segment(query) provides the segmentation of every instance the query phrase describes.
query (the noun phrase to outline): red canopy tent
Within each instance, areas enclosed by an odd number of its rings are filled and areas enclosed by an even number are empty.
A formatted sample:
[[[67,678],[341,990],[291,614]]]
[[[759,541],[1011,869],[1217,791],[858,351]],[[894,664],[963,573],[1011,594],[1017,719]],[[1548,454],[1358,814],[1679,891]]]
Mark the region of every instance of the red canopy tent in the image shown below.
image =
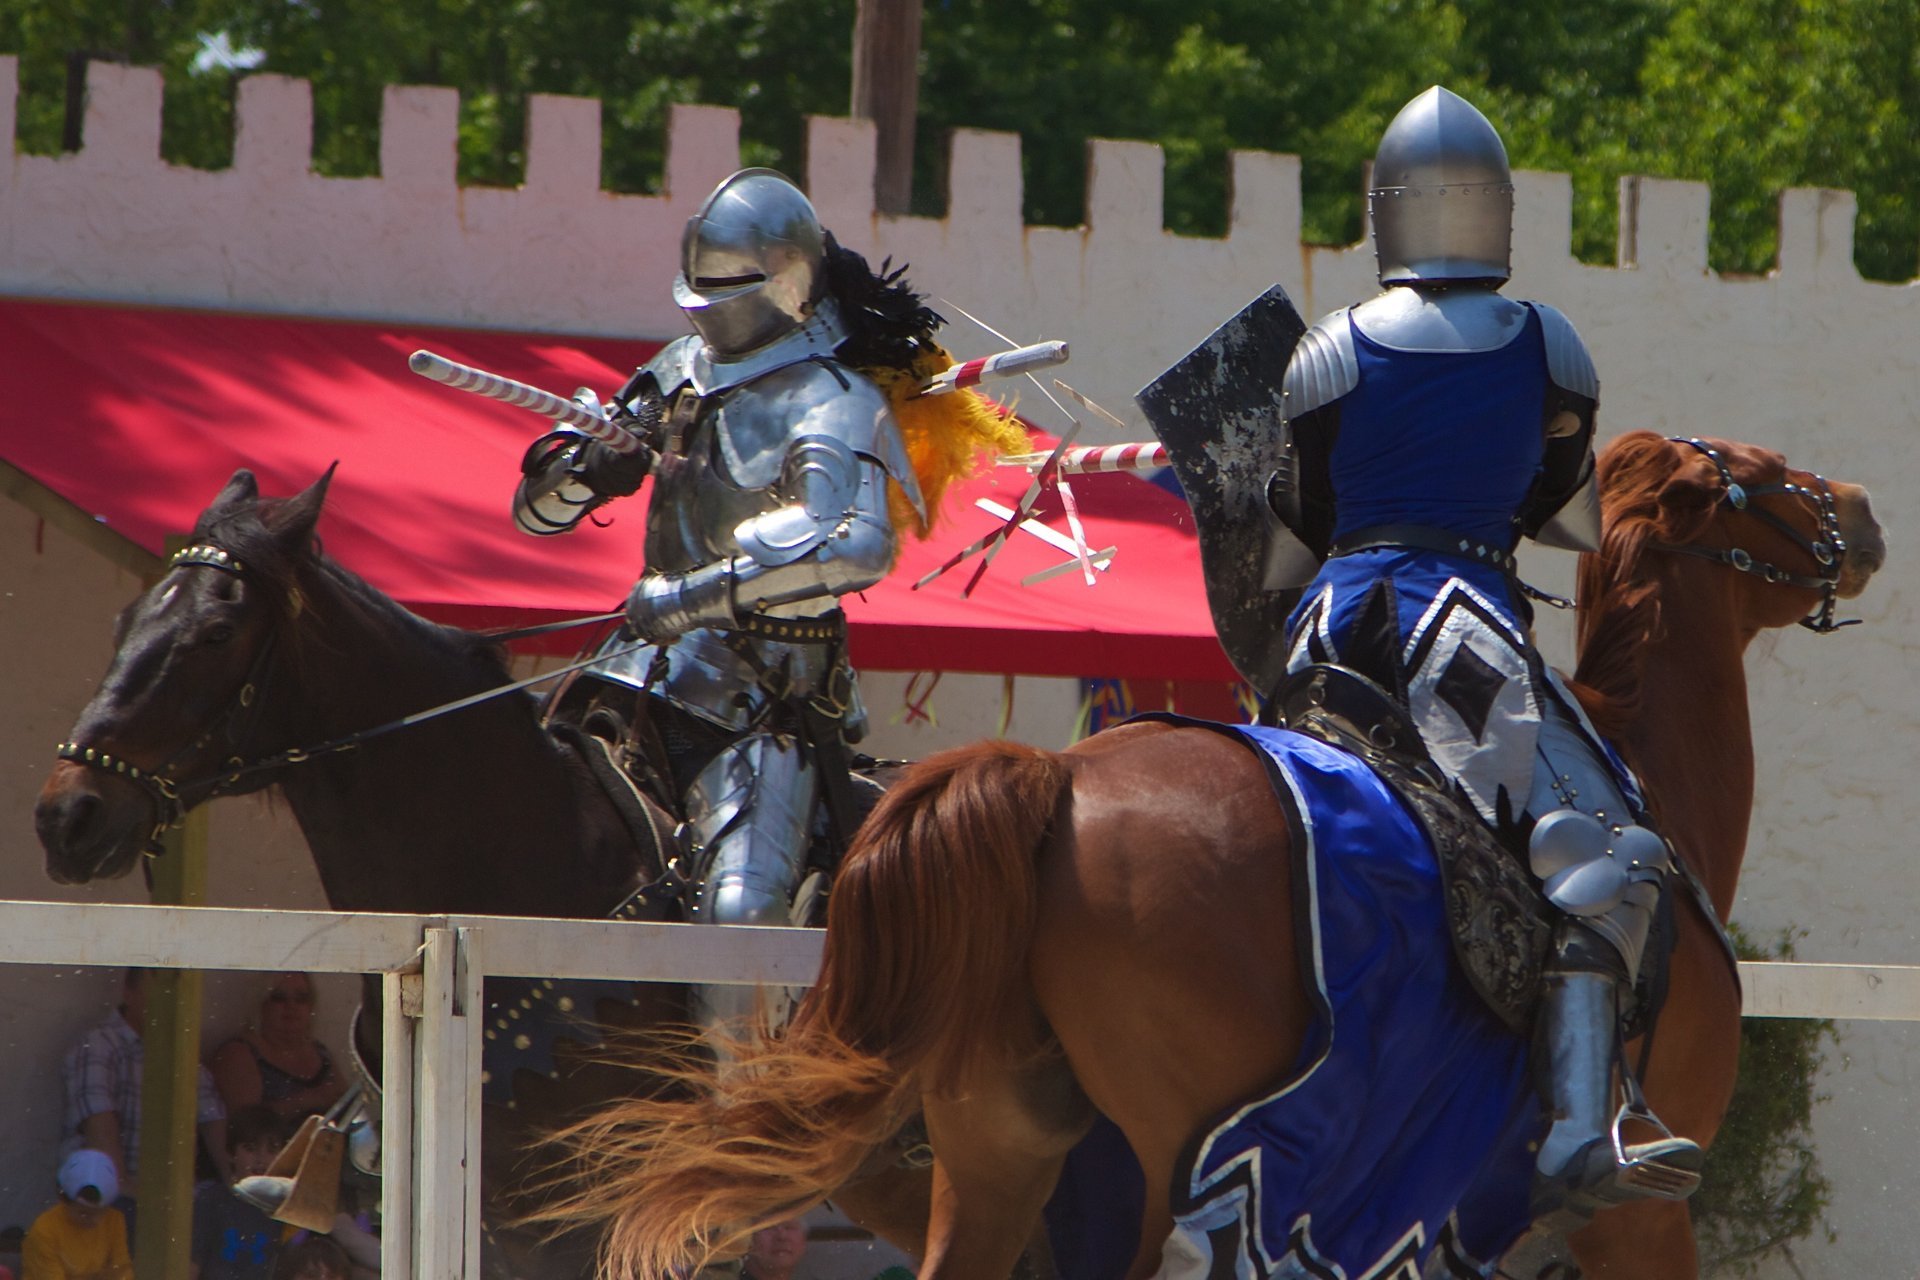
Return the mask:
[[[158,554],[169,536],[183,533],[236,467],[252,468],[264,494],[291,494],[339,462],[320,532],[333,556],[422,615],[466,627],[516,626],[616,608],[640,568],[644,505],[634,498],[604,509],[608,524],[553,539],[530,539],[513,528],[507,510],[524,447],[546,428],[541,417],[428,382],[407,370],[406,357],[418,347],[565,394],[583,384],[610,393],[655,344],[0,298],[0,374],[8,391],[0,411],[0,458],[137,546]],[[983,495],[1014,506],[1028,479],[1021,469],[999,468],[952,493],[931,541],[910,541],[888,582],[848,602],[854,662],[868,668],[1225,682],[1236,678],[1212,634],[1189,513],[1179,497],[1132,475],[1085,476],[1072,481],[1091,546],[1120,548],[1111,568],[1089,589],[1077,570],[1028,587],[1020,578],[1066,558],[1028,533],[1015,534],[971,598],[960,597],[974,561],[916,592],[911,583],[997,523],[972,503]],[[1051,494],[1039,516],[1064,530]]]

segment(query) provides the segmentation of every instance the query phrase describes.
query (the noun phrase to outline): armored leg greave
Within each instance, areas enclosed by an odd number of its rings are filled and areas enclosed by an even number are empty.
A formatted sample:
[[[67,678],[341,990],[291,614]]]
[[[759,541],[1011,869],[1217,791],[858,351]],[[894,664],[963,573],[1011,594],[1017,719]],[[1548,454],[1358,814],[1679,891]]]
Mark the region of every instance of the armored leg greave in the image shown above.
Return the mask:
[[[1551,1125],[1536,1157],[1535,1216],[1566,1211],[1582,1218],[1607,1205],[1644,1197],[1683,1199],[1697,1187],[1703,1153],[1696,1143],[1671,1135],[1647,1109],[1621,1055],[1621,1004],[1632,992],[1670,862],[1664,841],[1638,822],[1625,794],[1580,721],[1567,708],[1550,705],[1541,727],[1538,771],[1529,810],[1538,815],[1529,854],[1550,901],[1567,915],[1558,930],[1540,1015],[1535,1061]],[[1620,1123],[1630,1117],[1656,1129],[1661,1137],[1629,1146],[1621,1136]]]
[[[790,924],[790,900],[803,866],[817,797],[816,773],[810,760],[795,740],[757,732],[727,747],[698,774],[687,793],[687,809],[694,836],[706,855],[694,919],[705,923],[779,925]],[[696,989],[693,1010],[696,1022],[705,1027],[750,1016],[762,1005],[754,987],[711,983]]]
[[[1532,1208],[1536,1217],[1565,1211],[1581,1219],[1608,1205],[1641,1198],[1684,1199],[1697,1188],[1704,1154],[1695,1142],[1672,1135],[1647,1108],[1620,1055],[1620,1005],[1632,990],[1610,940],[1576,919],[1562,925],[1540,1012],[1535,1058],[1540,1091],[1548,1106],[1550,1126],[1537,1154]],[[1630,1118],[1651,1127],[1658,1135],[1650,1140],[1629,1144],[1621,1133],[1621,1124]],[[1624,902],[1618,910],[1650,920],[1651,893],[1646,906]],[[1620,1067],[1620,1088],[1615,1085],[1615,1067]]]

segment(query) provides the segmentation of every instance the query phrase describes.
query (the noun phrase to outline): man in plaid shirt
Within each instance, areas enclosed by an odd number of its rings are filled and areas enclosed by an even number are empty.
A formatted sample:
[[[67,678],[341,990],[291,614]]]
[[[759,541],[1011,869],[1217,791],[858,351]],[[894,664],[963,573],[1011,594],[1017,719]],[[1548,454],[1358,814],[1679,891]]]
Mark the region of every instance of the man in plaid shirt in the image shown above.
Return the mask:
[[[145,970],[129,967],[124,976],[121,1002],[115,1011],[85,1035],[65,1057],[67,1146],[98,1149],[116,1162],[122,1191],[118,1204],[130,1219],[138,1165],[143,1053],[141,1033],[145,1018]],[[197,1124],[202,1141],[226,1181],[225,1111],[205,1065],[198,1067]]]

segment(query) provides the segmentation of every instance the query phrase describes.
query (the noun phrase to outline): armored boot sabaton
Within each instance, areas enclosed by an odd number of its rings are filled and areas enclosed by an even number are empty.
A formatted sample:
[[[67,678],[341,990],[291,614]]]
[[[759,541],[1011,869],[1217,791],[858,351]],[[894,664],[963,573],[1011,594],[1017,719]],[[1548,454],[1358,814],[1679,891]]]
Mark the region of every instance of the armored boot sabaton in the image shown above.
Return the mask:
[[[1607,1206],[1645,1198],[1681,1200],[1697,1190],[1704,1153],[1696,1142],[1672,1134],[1650,1111],[1623,1055],[1621,1005],[1630,995],[1669,864],[1664,840],[1635,824],[1612,831],[1587,813],[1560,809],[1537,824],[1529,854],[1552,902],[1570,916],[1559,927],[1539,1017],[1534,1063],[1551,1124],[1537,1154],[1532,1202],[1534,1217],[1567,1214],[1583,1219]],[[1622,1132],[1628,1120],[1655,1132],[1651,1139],[1629,1143]]]

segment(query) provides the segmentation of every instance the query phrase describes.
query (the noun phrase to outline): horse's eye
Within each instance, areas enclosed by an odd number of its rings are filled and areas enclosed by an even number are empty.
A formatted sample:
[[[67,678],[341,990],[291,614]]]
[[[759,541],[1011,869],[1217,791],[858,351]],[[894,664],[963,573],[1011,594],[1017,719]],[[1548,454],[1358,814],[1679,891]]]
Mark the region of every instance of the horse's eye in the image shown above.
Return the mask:
[[[234,634],[234,629],[231,624],[221,623],[209,627],[204,634],[203,643],[210,646],[222,645],[231,640]]]

